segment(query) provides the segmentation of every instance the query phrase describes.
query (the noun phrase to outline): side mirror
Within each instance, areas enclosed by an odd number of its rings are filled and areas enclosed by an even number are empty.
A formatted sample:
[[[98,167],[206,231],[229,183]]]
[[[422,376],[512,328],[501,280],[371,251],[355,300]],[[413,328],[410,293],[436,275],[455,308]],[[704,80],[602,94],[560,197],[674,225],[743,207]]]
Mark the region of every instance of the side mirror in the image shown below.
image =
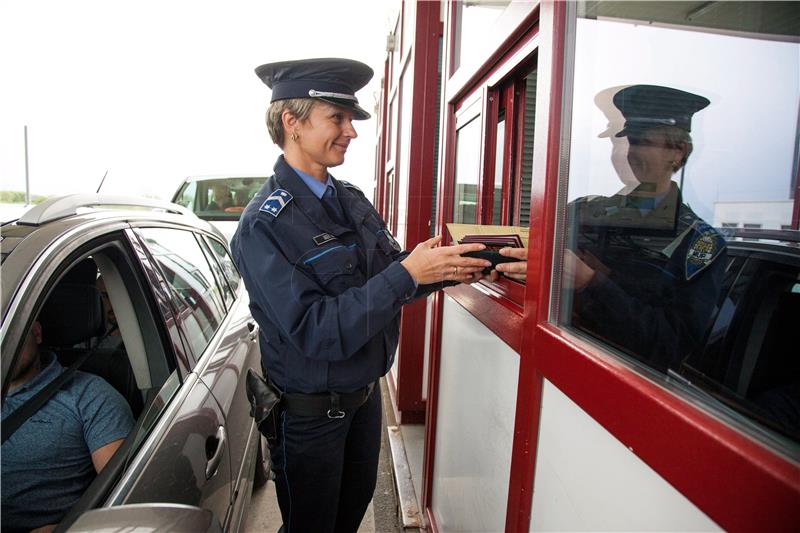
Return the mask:
[[[142,532],[154,532],[167,531],[177,533],[193,533],[197,532],[212,533],[222,533],[219,522],[212,511],[188,505],[165,503],[147,503],[116,506],[92,510],[83,514],[66,530],[71,533],[84,533],[106,531],[117,531],[134,530]]]

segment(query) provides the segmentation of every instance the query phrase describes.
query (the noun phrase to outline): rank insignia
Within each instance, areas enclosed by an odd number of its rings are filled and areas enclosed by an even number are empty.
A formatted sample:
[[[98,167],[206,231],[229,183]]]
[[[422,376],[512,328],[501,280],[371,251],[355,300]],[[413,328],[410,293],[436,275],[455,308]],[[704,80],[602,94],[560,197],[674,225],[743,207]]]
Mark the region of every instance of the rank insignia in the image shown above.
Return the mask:
[[[687,281],[691,279],[711,264],[724,248],[724,240],[718,232],[708,225],[703,223],[698,226],[687,251],[685,263],[685,276]]]
[[[390,244],[393,249],[398,252],[402,250],[402,248],[400,245],[389,231],[388,229],[382,229],[377,233],[382,234],[386,237]]]
[[[259,210],[267,213],[276,218],[284,208],[284,207],[290,203],[293,197],[288,191],[281,189],[276,189],[263,203]]]

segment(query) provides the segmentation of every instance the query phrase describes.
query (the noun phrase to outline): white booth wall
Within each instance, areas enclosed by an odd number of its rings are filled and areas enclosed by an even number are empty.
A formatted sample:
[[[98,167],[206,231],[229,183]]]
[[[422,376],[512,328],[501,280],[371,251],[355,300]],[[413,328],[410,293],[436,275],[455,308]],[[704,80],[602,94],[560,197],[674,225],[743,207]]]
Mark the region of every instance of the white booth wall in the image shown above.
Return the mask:
[[[505,525],[519,368],[519,355],[451,298],[445,295],[438,391],[436,445],[433,479],[432,507],[439,531],[484,532],[504,531]]]

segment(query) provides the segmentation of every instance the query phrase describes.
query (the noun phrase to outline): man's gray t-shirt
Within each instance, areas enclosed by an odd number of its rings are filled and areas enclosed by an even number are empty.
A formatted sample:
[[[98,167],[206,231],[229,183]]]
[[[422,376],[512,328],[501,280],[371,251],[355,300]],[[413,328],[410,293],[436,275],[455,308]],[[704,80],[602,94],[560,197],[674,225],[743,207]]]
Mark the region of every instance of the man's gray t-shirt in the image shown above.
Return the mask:
[[[90,454],[113,441],[126,438],[134,423],[129,405],[118,392],[100,377],[78,371],[68,381],[38,412],[33,415],[3,444],[0,451],[1,471],[2,531],[22,529],[28,530],[47,524],[58,523],[80,497],[96,475]],[[52,353],[44,353],[42,363],[44,368],[37,376],[8,395],[2,405],[2,419],[4,419],[31,397],[59,375],[63,369]]]

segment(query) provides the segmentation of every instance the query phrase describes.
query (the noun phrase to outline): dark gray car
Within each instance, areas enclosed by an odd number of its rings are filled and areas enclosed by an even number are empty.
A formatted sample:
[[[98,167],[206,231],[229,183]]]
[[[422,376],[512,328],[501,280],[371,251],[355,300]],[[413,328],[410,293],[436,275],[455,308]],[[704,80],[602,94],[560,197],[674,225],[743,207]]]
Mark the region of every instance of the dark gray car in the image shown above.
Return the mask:
[[[251,419],[245,389],[247,368],[259,369],[258,327],[248,311],[248,297],[229,255],[226,239],[214,228],[178,205],[138,199],[74,195],[48,200],[2,228],[2,396],[5,403],[13,367],[34,320],[44,321],[44,341],[65,369],[78,360],[78,370],[100,376],[125,398],[136,422],[124,442],[61,521],[59,529],[86,530],[142,523],[166,531],[194,529],[236,531],[242,526],[253,483],[265,483],[268,474],[266,448]],[[68,291],[77,284],[95,287],[103,303],[104,327],[85,327],[86,303]]]

